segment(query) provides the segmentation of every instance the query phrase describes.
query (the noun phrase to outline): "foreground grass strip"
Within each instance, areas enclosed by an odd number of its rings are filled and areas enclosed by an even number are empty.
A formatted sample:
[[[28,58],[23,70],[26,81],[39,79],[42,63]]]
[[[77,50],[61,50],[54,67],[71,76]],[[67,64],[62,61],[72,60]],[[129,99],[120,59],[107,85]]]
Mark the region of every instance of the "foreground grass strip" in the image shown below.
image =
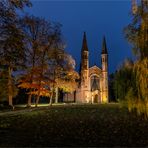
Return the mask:
[[[0,116],[0,134],[3,136],[0,136],[0,145],[5,147],[9,146],[13,147],[18,146],[64,146],[148,146],[148,121],[142,119],[128,112],[127,108],[122,107],[118,104],[107,104],[105,105],[74,105],[54,106],[51,108],[46,107],[42,107],[35,109],[29,109],[12,114],[7,114]]]

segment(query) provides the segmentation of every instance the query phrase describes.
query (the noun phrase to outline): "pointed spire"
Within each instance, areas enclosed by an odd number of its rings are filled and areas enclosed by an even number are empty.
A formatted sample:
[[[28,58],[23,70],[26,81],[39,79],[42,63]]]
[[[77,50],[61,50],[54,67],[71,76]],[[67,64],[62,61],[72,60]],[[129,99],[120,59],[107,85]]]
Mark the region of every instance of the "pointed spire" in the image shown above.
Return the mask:
[[[87,41],[86,37],[86,33],[84,31],[83,40],[82,47],[82,51],[88,51]]]
[[[107,51],[106,40],[104,35],[103,39],[102,48],[102,54],[107,54],[108,52]]]

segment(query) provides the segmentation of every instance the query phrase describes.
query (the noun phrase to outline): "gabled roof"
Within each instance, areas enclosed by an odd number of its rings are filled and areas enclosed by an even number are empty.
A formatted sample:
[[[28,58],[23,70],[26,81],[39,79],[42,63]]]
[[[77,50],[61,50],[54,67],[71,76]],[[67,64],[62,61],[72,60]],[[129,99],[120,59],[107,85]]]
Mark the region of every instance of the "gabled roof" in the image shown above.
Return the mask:
[[[93,66],[88,69],[98,69],[99,71],[103,70],[96,65]]]
[[[99,75],[103,72],[102,71],[100,68],[95,65],[89,68],[89,76],[91,76],[95,74],[95,75]]]

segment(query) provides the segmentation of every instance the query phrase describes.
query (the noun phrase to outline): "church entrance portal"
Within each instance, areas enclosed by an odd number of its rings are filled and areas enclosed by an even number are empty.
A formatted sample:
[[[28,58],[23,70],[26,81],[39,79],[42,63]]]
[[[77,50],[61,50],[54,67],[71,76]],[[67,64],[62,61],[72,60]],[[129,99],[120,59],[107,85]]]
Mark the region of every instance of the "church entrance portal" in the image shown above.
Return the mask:
[[[94,97],[94,101],[92,102],[97,103],[98,103],[98,95],[97,93]]]

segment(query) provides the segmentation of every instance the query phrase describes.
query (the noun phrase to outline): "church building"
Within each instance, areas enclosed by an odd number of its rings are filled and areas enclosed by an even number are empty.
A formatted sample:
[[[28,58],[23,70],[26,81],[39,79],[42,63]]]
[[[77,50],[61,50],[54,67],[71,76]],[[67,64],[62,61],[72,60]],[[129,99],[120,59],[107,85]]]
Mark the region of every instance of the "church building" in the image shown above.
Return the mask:
[[[84,32],[82,45],[81,54],[80,73],[80,81],[78,87],[74,93],[69,93],[64,97],[64,101],[67,101],[79,103],[108,103],[109,99],[108,90],[108,55],[105,37],[103,39],[101,56],[101,62],[102,66],[101,68],[96,65],[89,67],[89,50],[87,44],[86,33]],[[99,61],[99,58],[98,59]]]

